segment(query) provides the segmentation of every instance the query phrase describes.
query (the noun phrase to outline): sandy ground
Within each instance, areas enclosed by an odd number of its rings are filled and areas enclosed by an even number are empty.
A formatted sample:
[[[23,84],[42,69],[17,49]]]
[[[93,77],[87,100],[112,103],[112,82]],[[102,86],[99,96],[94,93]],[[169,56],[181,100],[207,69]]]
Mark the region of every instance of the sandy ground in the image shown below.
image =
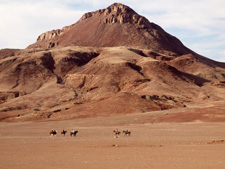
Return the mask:
[[[127,118],[127,116],[121,116],[115,118],[111,117],[83,119],[66,121],[36,122],[0,123],[0,169],[54,169],[98,169],[102,168],[113,169],[117,168],[126,169],[144,168],[159,169],[213,169],[211,168],[221,169],[225,169],[225,123],[212,123],[198,121],[189,123],[125,123],[122,125],[123,120],[118,120]],[[56,136],[50,136],[49,132],[52,128],[60,131],[63,129],[68,130],[75,129],[80,131],[76,137],[70,137],[68,133],[65,137],[59,134]],[[118,139],[114,137],[113,130],[117,128],[122,131],[128,129],[132,132],[130,137],[121,135]]]

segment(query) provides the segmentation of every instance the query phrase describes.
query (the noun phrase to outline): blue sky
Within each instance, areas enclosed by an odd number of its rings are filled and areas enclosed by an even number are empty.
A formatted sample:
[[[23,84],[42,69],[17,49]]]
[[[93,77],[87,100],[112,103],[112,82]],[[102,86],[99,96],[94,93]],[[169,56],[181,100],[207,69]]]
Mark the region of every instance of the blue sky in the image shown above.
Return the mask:
[[[180,39],[187,47],[202,55],[215,60],[225,62],[225,0],[147,0],[134,0],[130,1],[126,0],[120,0],[119,2],[129,6],[141,15],[145,16],[151,22],[153,22],[161,26],[164,30]],[[25,48],[36,41],[37,37],[42,33],[54,29],[58,29],[73,24],[86,12],[105,8],[115,2],[111,0],[100,1],[100,0],[49,0],[0,0],[0,33],[0,49],[5,48]]]

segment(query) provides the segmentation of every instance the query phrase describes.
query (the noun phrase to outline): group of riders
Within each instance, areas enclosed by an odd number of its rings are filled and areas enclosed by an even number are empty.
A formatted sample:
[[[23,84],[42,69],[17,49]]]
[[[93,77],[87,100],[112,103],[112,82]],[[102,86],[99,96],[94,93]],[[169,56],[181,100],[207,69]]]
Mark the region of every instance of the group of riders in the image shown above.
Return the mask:
[[[116,128],[117,129],[112,131],[115,133],[116,138],[122,133]],[[76,132],[73,128],[70,133],[71,136],[77,136],[75,135],[79,132],[77,130]],[[127,130],[125,130],[123,132],[125,137],[126,136],[130,136],[131,134],[131,132]],[[50,133],[50,135],[56,135],[57,134],[57,130],[52,129]],[[64,135],[68,132],[67,131],[63,129],[63,132],[62,130],[61,135],[63,135],[66,136]]]
[[[118,136],[122,133],[117,129],[112,131],[115,133],[115,137],[118,138]],[[131,134],[131,132],[127,130],[125,130],[123,132],[125,137],[126,136],[130,136]]]
[[[50,135],[56,135],[57,134],[57,130],[52,129],[50,132]],[[75,131],[73,128],[70,133],[71,137],[73,134],[75,137],[77,132],[78,134],[78,131]],[[61,135],[65,135],[67,132],[67,131],[63,129],[63,132],[62,130]]]

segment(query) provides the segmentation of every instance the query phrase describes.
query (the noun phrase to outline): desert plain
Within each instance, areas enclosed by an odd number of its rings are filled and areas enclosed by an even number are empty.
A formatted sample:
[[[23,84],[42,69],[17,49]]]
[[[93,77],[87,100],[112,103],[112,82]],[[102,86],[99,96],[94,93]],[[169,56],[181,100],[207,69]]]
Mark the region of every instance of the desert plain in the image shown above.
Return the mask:
[[[145,169],[202,169],[223,169],[225,165],[225,122],[212,122],[197,120],[186,122],[156,122],[145,120],[152,116],[157,117],[157,112],[150,113],[124,115],[104,117],[87,118],[61,121],[17,122],[12,123],[0,122],[0,169],[72,169],[76,168],[81,169],[98,169],[102,168],[113,169]],[[131,131],[131,136],[124,136],[122,133],[117,139],[113,132],[117,127],[119,131],[127,130]],[[76,137],[71,137],[69,134],[72,128],[79,131]],[[57,136],[50,136],[51,128],[58,131]],[[170,113],[174,110],[159,111],[158,114],[166,113]],[[59,133],[64,129],[69,132],[64,136]]]

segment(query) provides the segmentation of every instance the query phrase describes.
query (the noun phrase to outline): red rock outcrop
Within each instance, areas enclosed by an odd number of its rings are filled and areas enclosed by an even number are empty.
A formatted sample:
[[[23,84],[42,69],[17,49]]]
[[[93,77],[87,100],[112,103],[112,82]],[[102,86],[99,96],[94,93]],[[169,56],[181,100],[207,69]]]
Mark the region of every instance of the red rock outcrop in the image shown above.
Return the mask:
[[[123,24],[127,23],[136,25],[138,29],[139,28],[151,28],[151,24],[150,23],[146,18],[137,14],[134,10],[129,7],[122,4],[116,3],[112,5],[105,9],[99,10],[95,12],[89,12],[83,15],[81,19],[78,21],[80,22],[89,18],[94,17],[98,17],[102,15],[104,16],[100,21],[100,22],[105,23],[116,23]]]

